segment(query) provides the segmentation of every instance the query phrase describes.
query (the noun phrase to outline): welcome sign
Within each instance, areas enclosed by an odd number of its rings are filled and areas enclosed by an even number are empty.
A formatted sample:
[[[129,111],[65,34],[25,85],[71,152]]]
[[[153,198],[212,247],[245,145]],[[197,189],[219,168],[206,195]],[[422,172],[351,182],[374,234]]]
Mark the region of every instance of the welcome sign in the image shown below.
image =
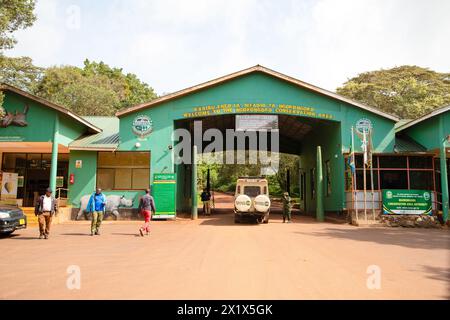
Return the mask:
[[[382,190],[383,208],[383,213],[386,214],[432,214],[431,192],[427,190],[413,190],[395,189],[390,190]]]

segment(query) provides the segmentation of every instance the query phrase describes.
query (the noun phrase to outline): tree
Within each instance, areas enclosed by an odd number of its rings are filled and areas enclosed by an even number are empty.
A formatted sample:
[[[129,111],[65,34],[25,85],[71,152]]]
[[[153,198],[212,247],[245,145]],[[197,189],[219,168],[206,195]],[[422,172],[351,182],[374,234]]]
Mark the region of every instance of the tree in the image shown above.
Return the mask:
[[[123,74],[122,69],[109,67],[108,65],[102,62],[91,62],[86,59],[83,68],[69,66],[51,67],[46,70],[43,77],[36,86],[35,94],[56,103],[64,106],[81,115],[112,115],[122,108],[154,99],[156,95],[151,87],[139,80],[135,74]]]
[[[0,55],[0,83],[6,83],[21,89],[25,91],[32,92],[38,81],[41,79],[44,69],[33,65],[32,59],[28,57],[18,57],[16,58]]]
[[[439,73],[428,69],[415,66],[401,66],[390,69],[366,72],[348,80],[342,87],[337,88],[337,93],[395,115],[401,118],[407,119],[411,119],[419,117],[435,109],[444,105],[450,104],[450,73]]]
[[[33,12],[35,5],[35,0],[0,0],[0,50],[11,49],[17,42],[11,34],[15,31],[29,27],[33,24],[36,19],[36,17]]]

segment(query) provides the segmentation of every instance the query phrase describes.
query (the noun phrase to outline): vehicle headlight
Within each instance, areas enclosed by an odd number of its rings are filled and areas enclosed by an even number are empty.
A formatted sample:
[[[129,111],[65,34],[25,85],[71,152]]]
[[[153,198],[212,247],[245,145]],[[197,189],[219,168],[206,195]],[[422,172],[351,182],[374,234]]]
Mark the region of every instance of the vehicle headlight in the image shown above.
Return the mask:
[[[9,218],[10,218],[10,213],[8,212],[0,212],[0,219]]]

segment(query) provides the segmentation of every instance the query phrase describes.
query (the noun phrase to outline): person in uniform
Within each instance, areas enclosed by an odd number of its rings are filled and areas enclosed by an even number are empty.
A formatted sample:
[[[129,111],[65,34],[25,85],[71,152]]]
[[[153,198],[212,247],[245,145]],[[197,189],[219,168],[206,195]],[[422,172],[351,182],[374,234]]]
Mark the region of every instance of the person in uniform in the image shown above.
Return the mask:
[[[291,209],[292,211],[291,197],[290,197],[288,192],[284,192],[282,200],[283,202],[283,223],[287,222],[286,221],[286,219],[288,223],[291,223]]]

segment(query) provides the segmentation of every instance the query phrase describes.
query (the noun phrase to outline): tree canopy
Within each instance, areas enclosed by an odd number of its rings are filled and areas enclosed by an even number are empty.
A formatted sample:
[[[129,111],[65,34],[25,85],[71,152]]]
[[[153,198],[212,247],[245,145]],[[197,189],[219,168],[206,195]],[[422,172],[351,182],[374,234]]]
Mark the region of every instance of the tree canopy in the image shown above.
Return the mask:
[[[72,66],[51,67],[45,70],[43,75],[34,88],[34,93],[39,96],[66,107],[81,115],[112,115],[122,108],[154,99],[156,95],[151,87],[139,80],[136,75],[130,73],[124,74],[120,68],[112,68],[102,62],[93,62],[85,60],[83,68]]]
[[[350,79],[341,87],[337,88],[337,93],[350,98],[380,109],[404,119],[412,119],[417,118],[439,107],[450,104],[450,73],[441,73],[417,66],[401,66],[390,69],[366,72],[362,73],[355,77]]]
[[[16,39],[11,35],[15,31],[29,27],[33,24],[36,19],[34,12],[35,4],[35,0],[0,0],[0,50],[9,49],[13,48],[16,43]]]

